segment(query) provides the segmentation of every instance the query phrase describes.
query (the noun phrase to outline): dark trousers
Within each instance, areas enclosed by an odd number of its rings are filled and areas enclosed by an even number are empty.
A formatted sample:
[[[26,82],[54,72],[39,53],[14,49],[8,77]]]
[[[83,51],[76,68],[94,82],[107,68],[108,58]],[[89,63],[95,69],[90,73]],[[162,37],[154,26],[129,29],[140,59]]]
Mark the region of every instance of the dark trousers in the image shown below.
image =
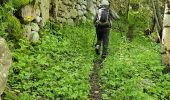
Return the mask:
[[[110,28],[106,27],[98,27],[100,26],[96,27],[97,41],[96,45],[100,45],[100,47],[103,40],[103,46],[102,55],[106,55],[108,51],[107,52],[109,39]]]

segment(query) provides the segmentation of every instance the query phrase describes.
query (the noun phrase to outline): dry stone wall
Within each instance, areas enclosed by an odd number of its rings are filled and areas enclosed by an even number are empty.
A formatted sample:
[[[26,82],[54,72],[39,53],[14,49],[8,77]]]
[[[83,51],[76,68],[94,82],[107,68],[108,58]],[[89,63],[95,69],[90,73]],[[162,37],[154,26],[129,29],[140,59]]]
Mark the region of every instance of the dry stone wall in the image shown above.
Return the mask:
[[[58,3],[55,3],[58,5],[56,5],[58,8],[54,10],[55,14],[55,17],[54,18],[58,21],[62,23],[66,23],[70,25],[74,25],[75,20],[79,20],[83,22],[86,21],[88,13],[94,14],[95,12],[95,10],[97,6],[98,4],[99,6],[100,0],[58,0]]]
[[[99,4],[100,4],[101,0],[34,0],[36,1],[32,4],[27,5],[25,6],[21,9],[21,13],[22,19],[25,25],[25,32],[23,33],[27,38],[29,40],[32,42],[37,42],[39,39],[39,31],[40,27],[44,26],[45,24],[49,19],[54,20],[63,24],[64,23],[74,26],[77,21],[81,22],[85,22],[86,21],[88,16],[91,15],[95,15],[96,9]]]
[[[25,10],[26,15],[29,16],[28,9],[33,10],[31,9],[35,9],[30,13],[35,13],[35,10],[39,10],[40,10],[41,18],[42,18],[41,25],[44,26],[47,21],[51,18],[59,22],[64,23],[68,23],[70,25],[74,25],[76,19],[77,20],[86,21],[88,14],[88,13],[95,14],[95,11],[101,0],[36,0],[35,4],[31,6],[35,8],[28,8],[27,6],[27,10]],[[32,15],[36,15],[34,14],[29,14]],[[22,14],[22,16],[26,16],[24,15]],[[24,13],[24,12],[25,11],[21,12]],[[23,8],[25,8],[24,6]]]
[[[36,29],[40,29],[38,27],[40,27],[44,26],[46,22],[50,19],[58,22],[63,24],[67,23],[66,24],[74,26],[76,22],[84,22],[89,18],[93,19],[94,16],[96,12],[98,6],[102,0],[35,0],[34,3],[27,5],[26,6],[22,8],[22,17],[25,23],[25,31],[24,35],[28,38],[26,39],[30,40],[31,42],[35,42],[39,40],[39,37],[38,32],[40,31],[36,31],[32,29],[31,30],[32,25],[36,26],[38,28]],[[117,12],[123,10],[125,13],[126,9],[126,7],[125,9],[127,3],[125,2],[128,0],[109,0],[110,3],[112,8]]]

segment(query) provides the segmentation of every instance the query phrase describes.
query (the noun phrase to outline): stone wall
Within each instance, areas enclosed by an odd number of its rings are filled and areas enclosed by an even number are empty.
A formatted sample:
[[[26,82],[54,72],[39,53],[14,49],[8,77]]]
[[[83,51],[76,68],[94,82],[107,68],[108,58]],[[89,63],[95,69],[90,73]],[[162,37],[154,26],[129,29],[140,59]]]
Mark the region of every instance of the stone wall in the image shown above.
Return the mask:
[[[65,23],[69,25],[74,26],[77,21],[81,22],[85,22],[90,15],[95,15],[96,9],[98,5],[99,5],[101,0],[35,0],[34,3],[22,7],[21,11],[21,15],[23,22],[22,24],[25,24],[25,30],[24,34],[27,38],[29,40],[32,42],[37,42],[39,39],[39,30],[41,26],[42,28],[49,19],[50,19],[58,22],[62,24],[66,24]]]
[[[35,0],[34,3],[27,5],[21,9],[22,17],[25,23],[25,31],[24,35],[31,41],[34,42],[38,41],[39,37],[38,35],[39,29],[38,27],[40,27],[44,26],[46,22],[50,19],[58,22],[62,24],[66,24],[74,26],[76,22],[84,22],[89,18],[93,19],[94,16],[96,12],[97,6],[101,4],[99,3],[103,0]],[[113,8],[116,12],[120,12],[121,11],[126,12],[126,8],[125,8],[127,5],[126,1],[128,0],[109,0],[110,4],[111,4],[111,8]],[[36,31],[31,29],[32,26],[30,25],[33,25],[37,27]]]
[[[42,19],[41,24],[43,27],[48,20],[50,18],[62,23],[68,23],[70,25],[74,25],[75,20],[86,21],[87,17],[89,17],[90,14],[94,15],[97,7],[100,4],[101,0],[35,0],[35,3],[33,5],[34,8],[32,9],[38,10],[40,11],[40,15]],[[111,8],[118,12],[121,11],[126,11],[126,4],[127,0],[109,0],[110,4],[111,4]],[[34,13],[33,11],[32,13]]]
[[[48,14],[50,14],[49,16],[61,23],[66,23],[70,25],[74,25],[74,22],[77,20],[79,20],[83,22],[86,21],[87,18],[89,14],[88,13],[94,14],[95,12],[95,8],[96,10],[97,4],[98,6],[101,0],[51,0],[49,12],[51,12]]]
[[[95,11],[98,4],[99,6],[99,4],[101,0],[36,0],[35,4],[33,6],[35,10],[38,9],[40,10],[42,20],[41,25],[44,26],[45,22],[50,18],[51,18],[59,22],[64,23],[68,23],[69,25],[73,25],[76,19],[77,20],[86,21],[87,17],[88,17],[88,13],[95,14]],[[25,11],[27,12],[26,9]],[[32,13],[34,13],[33,11]],[[29,16],[28,14],[27,16]]]

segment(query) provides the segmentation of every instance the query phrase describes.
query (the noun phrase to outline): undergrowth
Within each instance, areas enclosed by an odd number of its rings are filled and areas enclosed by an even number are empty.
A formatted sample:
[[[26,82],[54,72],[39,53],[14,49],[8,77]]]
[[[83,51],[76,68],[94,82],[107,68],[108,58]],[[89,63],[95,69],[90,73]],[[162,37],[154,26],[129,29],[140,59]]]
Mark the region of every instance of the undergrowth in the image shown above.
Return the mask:
[[[19,41],[20,48],[13,50],[12,55],[13,53],[13,64],[11,68],[9,76],[8,87],[5,92],[5,99],[25,100],[44,99],[49,99],[49,100],[53,99],[57,100],[58,99],[88,99],[89,90],[90,90],[89,80],[89,76],[91,72],[93,65],[92,61],[93,57],[93,51],[91,47],[92,45],[92,38],[94,34],[90,24],[77,26],[77,27],[66,26],[60,27],[53,23],[49,23],[41,32],[41,39],[39,43],[30,45],[27,41],[23,40]]]
[[[135,33],[135,36],[132,42],[128,42],[125,36],[124,32],[120,33],[115,31],[110,34],[109,54],[103,67],[100,74],[101,74],[103,89],[103,98],[107,100],[112,100],[114,97],[114,100],[166,100],[170,99],[170,90],[169,92],[170,84],[170,76],[167,74],[163,74],[162,71],[164,67],[161,63],[160,54],[160,48],[159,44],[157,44],[149,39],[143,36],[143,33],[138,29],[136,29],[134,35]]]

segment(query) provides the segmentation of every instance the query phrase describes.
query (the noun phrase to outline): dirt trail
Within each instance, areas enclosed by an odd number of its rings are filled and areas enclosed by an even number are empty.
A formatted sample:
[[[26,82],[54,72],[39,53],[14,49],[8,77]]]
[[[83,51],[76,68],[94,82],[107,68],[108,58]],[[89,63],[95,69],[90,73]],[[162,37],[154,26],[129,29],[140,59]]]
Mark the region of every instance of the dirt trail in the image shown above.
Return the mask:
[[[102,100],[102,93],[101,84],[101,80],[99,74],[100,71],[102,67],[102,64],[103,60],[96,60],[98,61],[94,61],[94,65],[92,73],[90,77],[90,83],[91,87],[90,94],[90,99],[93,100]]]

